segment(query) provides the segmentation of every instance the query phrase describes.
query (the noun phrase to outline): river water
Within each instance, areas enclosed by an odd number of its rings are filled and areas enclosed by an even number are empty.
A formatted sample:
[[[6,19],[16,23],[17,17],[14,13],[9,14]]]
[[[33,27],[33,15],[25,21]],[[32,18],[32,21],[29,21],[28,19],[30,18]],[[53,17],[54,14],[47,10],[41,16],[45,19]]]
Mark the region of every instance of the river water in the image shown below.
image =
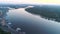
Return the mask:
[[[9,10],[8,14],[7,12],[9,19],[9,21],[13,24],[9,25],[14,29],[16,30],[16,28],[21,28],[21,31],[26,32],[26,34],[60,34],[60,23],[59,23],[55,21],[50,20],[42,18],[40,16],[29,13],[26,11],[25,12],[25,8],[21,8],[17,9]]]

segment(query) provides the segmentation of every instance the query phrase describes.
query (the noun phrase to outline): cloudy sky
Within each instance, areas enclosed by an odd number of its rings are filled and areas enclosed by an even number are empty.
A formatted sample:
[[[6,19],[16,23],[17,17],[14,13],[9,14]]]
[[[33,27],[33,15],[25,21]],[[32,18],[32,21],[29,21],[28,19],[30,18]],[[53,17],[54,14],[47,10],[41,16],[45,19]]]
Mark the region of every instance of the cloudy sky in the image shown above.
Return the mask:
[[[10,3],[21,4],[25,4],[23,3],[30,4],[60,4],[60,0],[0,0],[0,3]]]

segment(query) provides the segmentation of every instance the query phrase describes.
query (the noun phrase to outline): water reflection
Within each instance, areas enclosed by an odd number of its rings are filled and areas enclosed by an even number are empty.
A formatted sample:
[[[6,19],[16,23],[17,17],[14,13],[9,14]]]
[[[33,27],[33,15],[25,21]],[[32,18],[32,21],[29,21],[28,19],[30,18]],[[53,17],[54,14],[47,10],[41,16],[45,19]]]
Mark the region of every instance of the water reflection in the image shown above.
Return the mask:
[[[21,28],[22,31],[26,32],[26,34],[60,34],[60,24],[54,21],[49,20],[41,18],[40,16],[34,15],[29,13],[25,11],[25,8],[18,8],[20,9],[10,10],[9,9],[8,15],[10,20],[12,24],[11,26],[13,29],[20,28]]]

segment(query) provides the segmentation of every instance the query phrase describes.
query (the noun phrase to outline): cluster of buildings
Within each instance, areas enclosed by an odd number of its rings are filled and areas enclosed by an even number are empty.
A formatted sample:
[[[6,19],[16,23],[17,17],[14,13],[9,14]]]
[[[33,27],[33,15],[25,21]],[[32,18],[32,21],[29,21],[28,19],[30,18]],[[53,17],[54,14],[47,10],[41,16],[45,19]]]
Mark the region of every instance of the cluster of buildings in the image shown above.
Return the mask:
[[[26,33],[21,31],[21,28],[16,28],[16,30],[13,29],[13,28],[10,27],[9,25],[11,25],[11,23],[8,22],[8,20],[6,19],[7,13],[9,9],[8,8],[0,8],[0,27],[2,27],[2,29],[6,29],[7,31],[10,30],[10,33],[12,31],[12,33],[11,34],[25,34]],[[8,24],[8,25],[7,24]],[[13,29],[13,30],[12,30]],[[14,30],[14,31],[13,31]]]

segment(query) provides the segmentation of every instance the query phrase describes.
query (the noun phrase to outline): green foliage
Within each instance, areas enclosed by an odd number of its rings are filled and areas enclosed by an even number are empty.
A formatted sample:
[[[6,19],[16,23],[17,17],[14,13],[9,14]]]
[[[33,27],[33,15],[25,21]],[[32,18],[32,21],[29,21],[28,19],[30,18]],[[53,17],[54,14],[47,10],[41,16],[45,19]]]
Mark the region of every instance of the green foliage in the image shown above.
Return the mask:
[[[3,31],[0,27],[0,34],[10,34],[12,33],[8,32]]]
[[[51,19],[53,20],[54,18],[56,22],[57,21],[60,22],[60,7],[58,6],[45,6],[39,7],[41,6],[36,6],[32,8],[26,8],[25,10],[30,13],[34,14],[39,15],[44,18]]]

